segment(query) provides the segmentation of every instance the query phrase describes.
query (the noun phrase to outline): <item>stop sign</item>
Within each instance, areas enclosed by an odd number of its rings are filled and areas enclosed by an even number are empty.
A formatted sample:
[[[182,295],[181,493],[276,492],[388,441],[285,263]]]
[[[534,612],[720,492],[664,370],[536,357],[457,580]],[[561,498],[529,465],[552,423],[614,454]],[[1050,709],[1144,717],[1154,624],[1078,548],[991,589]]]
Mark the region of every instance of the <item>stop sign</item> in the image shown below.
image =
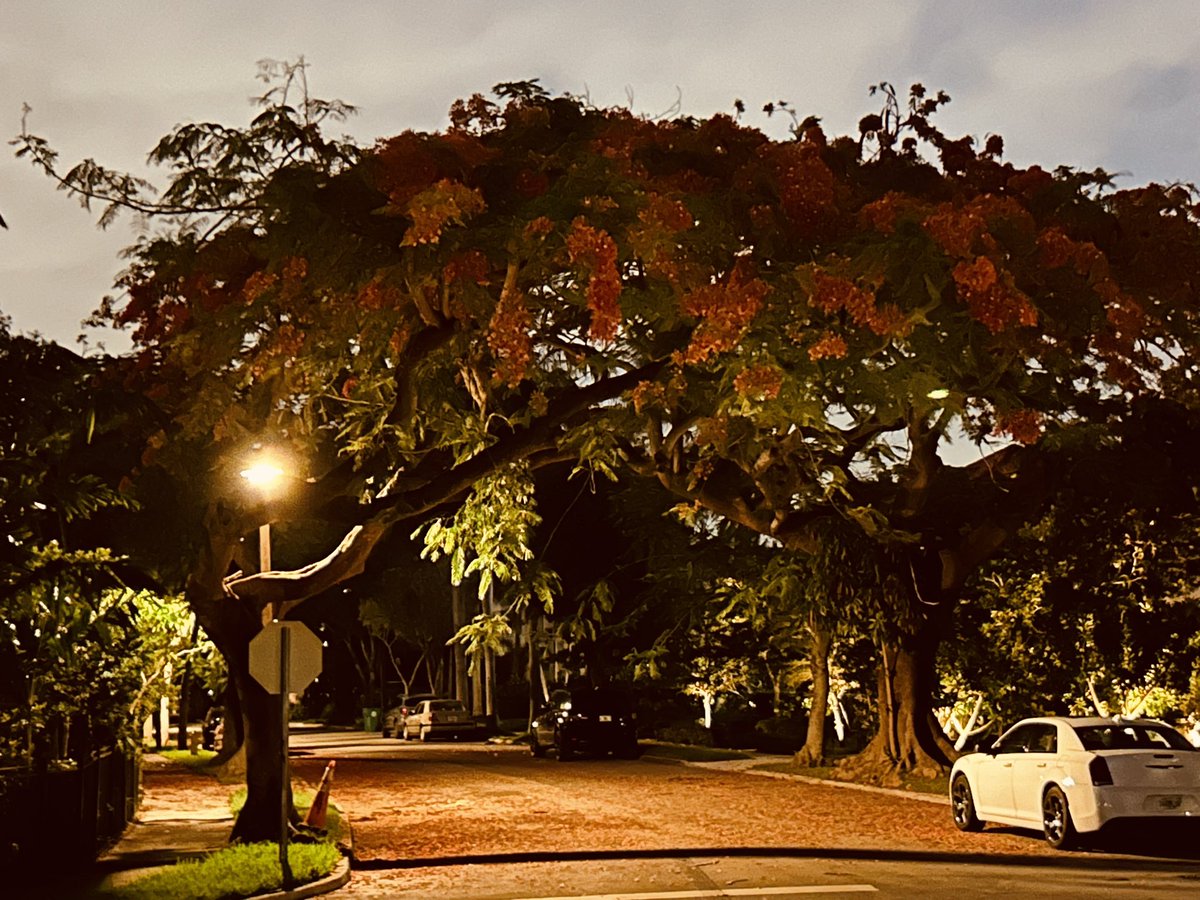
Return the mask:
[[[281,634],[286,630],[288,634],[287,688],[289,692],[300,692],[312,682],[322,670],[322,642],[305,624],[295,621],[277,621],[267,624],[249,643],[249,673],[271,694],[280,694],[280,656]]]

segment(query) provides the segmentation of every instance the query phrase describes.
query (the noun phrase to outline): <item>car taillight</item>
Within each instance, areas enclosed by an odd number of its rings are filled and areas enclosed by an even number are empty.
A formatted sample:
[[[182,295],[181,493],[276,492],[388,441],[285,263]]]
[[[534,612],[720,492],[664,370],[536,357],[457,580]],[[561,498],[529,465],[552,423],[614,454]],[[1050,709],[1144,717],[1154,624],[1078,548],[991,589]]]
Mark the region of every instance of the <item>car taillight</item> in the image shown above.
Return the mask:
[[[1105,759],[1101,757],[1094,757],[1088,764],[1089,774],[1093,785],[1098,786],[1113,785],[1112,775]]]

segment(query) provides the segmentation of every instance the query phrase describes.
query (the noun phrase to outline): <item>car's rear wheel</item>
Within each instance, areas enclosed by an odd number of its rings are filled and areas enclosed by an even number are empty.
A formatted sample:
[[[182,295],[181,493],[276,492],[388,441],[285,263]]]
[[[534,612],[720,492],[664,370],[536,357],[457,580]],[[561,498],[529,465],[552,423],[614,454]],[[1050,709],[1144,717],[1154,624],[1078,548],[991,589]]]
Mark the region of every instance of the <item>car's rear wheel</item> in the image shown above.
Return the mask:
[[[531,752],[534,757],[540,758],[545,757],[547,751],[546,747],[540,744],[537,737],[536,732],[531,732]]]
[[[975,832],[982,829],[983,823],[977,816],[974,804],[973,797],[967,777],[960,773],[955,777],[951,786],[951,795],[953,819],[956,826],[960,831],[969,832]]]
[[[1042,815],[1044,835],[1049,845],[1056,849],[1068,849],[1075,844],[1077,835],[1071,819],[1068,801],[1063,791],[1058,786],[1052,785],[1045,792],[1042,803]]]

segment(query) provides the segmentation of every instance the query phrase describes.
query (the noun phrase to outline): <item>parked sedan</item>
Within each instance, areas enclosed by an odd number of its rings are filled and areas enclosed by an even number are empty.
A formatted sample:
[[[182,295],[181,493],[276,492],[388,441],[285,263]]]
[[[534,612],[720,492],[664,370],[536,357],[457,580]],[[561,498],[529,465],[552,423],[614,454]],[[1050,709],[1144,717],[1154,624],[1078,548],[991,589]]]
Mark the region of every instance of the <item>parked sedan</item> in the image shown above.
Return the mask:
[[[1200,817],[1200,751],[1169,725],[1152,719],[1046,717],[1023,720],[1007,731],[986,751],[967,754],[955,763],[951,773],[950,790],[954,822],[961,831],[977,831],[987,822],[1041,829],[1051,847],[1065,848],[1077,842],[1079,834],[1095,832],[1114,820]]]
[[[581,753],[613,754],[627,758],[636,758],[639,751],[636,734],[635,714],[631,697],[625,692],[615,689],[581,689],[557,690],[551,696],[550,703],[538,711],[531,724],[531,749],[534,756],[544,756],[552,747],[560,761],[566,761]]]
[[[398,705],[387,710],[383,718],[381,729],[381,735],[385,738],[392,737],[399,738],[403,737],[404,724],[408,716],[413,713],[420,702],[424,700],[441,699],[436,693],[420,693],[403,696]]]
[[[449,699],[422,700],[413,712],[407,716],[402,732],[403,739],[407,740],[418,737],[422,741],[428,741],[437,737],[461,737],[474,735],[477,730],[477,725],[470,712],[461,701]]]

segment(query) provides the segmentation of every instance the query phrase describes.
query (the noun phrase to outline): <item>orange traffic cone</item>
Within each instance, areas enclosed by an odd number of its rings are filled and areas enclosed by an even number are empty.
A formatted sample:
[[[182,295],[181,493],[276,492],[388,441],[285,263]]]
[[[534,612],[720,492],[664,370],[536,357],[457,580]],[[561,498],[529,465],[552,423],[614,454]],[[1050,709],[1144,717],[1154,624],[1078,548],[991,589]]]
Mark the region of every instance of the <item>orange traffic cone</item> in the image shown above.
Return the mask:
[[[331,783],[333,779],[336,760],[331,760],[324,771],[315,797],[305,817],[304,824],[311,827],[322,829],[326,828],[326,816]]]

